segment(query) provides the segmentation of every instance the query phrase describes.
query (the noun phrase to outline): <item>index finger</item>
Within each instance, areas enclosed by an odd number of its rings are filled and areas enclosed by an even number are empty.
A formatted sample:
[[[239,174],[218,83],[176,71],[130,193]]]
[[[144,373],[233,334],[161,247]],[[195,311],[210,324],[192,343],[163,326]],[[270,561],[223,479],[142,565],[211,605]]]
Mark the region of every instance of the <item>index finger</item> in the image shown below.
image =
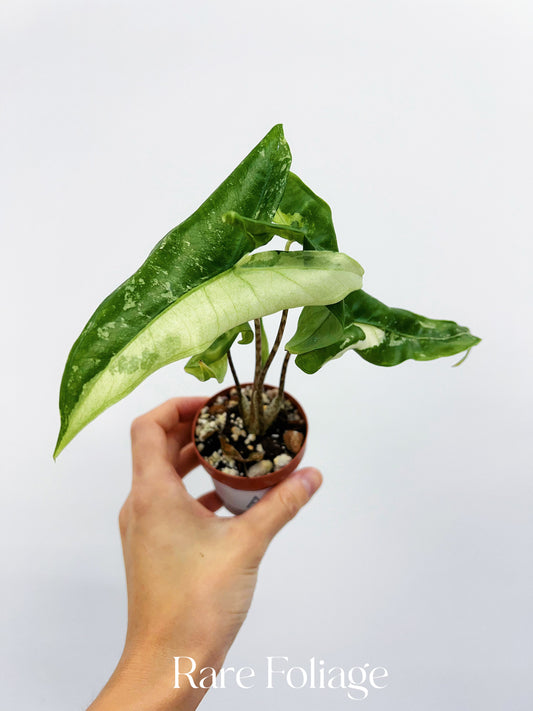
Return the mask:
[[[143,415],[142,417],[150,419],[160,426],[165,432],[169,432],[176,428],[180,423],[192,421],[197,411],[208,399],[204,397],[194,397],[178,397],[172,398]]]
[[[199,397],[177,397],[169,400],[134,420],[131,429],[133,472],[134,477],[166,464],[164,469],[168,471],[168,465],[172,464],[169,456],[167,435],[178,428],[180,424],[190,422],[198,410],[207,399]]]

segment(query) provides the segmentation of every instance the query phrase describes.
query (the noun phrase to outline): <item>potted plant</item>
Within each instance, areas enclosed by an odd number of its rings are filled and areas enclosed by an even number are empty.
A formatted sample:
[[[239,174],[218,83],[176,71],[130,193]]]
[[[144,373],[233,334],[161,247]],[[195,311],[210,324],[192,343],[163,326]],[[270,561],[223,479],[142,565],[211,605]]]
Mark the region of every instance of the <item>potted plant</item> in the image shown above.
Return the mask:
[[[141,267],[101,303],[72,347],[64,371],[60,392],[61,425],[54,457],[96,416],[129,393],[151,373],[170,362],[188,358],[185,370],[203,381],[213,378],[222,383],[229,366],[235,385],[211,399],[195,418],[194,433],[199,456],[228,508],[237,513],[245,509],[296,466],[303,454],[307,433],[307,418],[294,398],[284,393],[287,367],[292,354],[299,369],[313,374],[327,362],[350,350],[375,365],[393,366],[407,359],[428,360],[467,351],[481,340],[454,322],[426,318],[405,310],[388,307],[361,289],[363,270],[355,260],[339,251],[329,206],[290,171],[291,155],[280,124],[274,127],[192,216],[173,229],[157,244]],[[255,362],[253,383],[241,386],[229,351],[236,341],[250,346]],[[285,355],[277,388],[265,384],[272,360],[283,345]],[[279,313],[279,327],[271,349],[268,345],[262,318]],[[288,309],[303,307],[295,333],[283,344]],[[263,250],[275,234],[285,240],[285,250]]]

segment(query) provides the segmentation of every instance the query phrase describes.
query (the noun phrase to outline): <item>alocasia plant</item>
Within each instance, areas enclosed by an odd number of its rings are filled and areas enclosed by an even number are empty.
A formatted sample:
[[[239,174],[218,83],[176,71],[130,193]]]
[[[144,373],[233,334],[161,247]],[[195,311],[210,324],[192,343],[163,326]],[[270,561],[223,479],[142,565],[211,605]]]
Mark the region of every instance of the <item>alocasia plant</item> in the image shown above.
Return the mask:
[[[190,358],[184,369],[202,380],[215,378],[222,383],[229,363],[239,391],[241,411],[249,432],[263,432],[275,418],[281,405],[288,360],[294,353],[296,365],[308,373],[314,373],[328,361],[350,349],[375,365],[393,366],[407,359],[428,360],[467,351],[481,340],[454,322],[429,319],[401,309],[390,308],[361,290],[363,270],[355,260],[339,251],[329,206],[290,171],[291,156],[281,125],[276,125],[193,215],[172,230],[157,244],[141,267],[101,303],[72,347],[64,371],[60,393],[61,426],[54,456],[58,454],[88,422],[129,393],[156,369],[179,359]],[[289,308],[303,307],[295,334],[286,344],[278,397],[264,411],[261,396],[267,370],[280,346]],[[255,343],[255,375],[251,396],[246,396],[240,388],[229,350],[237,339],[239,343]],[[275,341],[269,351],[261,318],[281,311],[281,321]],[[258,251],[276,235],[286,240],[286,251]],[[303,249],[289,250],[294,242]]]

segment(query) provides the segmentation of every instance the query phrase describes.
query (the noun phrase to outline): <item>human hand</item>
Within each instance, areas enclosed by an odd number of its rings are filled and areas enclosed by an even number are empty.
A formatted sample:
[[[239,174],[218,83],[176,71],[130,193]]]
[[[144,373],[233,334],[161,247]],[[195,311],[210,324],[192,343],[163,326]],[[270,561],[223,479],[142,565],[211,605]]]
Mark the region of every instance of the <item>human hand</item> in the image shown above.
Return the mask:
[[[173,398],[134,421],[131,432],[133,469],[132,489],[119,515],[128,590],[128,627],[124,650],[118,666],[104,690],[90,707],[90,711],[122,710],[162,711],[178,708],[182,711],[196,708],[207,689],[174,688],[174,656],[189,656],[197,662],[197,670],[207,666],[219,669],[248,612],[257,578],[258,566],[273,536],[299,511],[321,484],[321,476],[317,469],[305,468],[295,472],[265,495],[254,507],[237,517],[222,518],[213,513],[223,505],[214,490],[196,500],[185,489],[182,478],[199,464],[191,440],[192,419],[204,398]]]

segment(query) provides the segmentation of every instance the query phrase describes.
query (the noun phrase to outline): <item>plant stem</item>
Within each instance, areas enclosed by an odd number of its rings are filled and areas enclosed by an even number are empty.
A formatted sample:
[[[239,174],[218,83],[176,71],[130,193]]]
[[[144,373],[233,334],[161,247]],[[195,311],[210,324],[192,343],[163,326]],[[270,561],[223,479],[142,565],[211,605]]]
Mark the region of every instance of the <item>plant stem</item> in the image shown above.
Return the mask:
[[[262,433],[264,426],[264,414],[262,404],[262,397],[263,387],[266,375],[269,368],[279,348],[287,320],[288,309],[283,310],[281,319],[275,341],[266,361],[255,381],[254,386],[259,394],[258,397],[260,404],[257,411],[257,421],[258,431]]]
[[[255,339],[255,364],[254,385],[254,389],[259,377],[261,370],[262,339],[261,334],[261,324],[260,319],[254,319]]]
[[[287,351],[283,362],[280,379],[279,387],[278,392],[278,396],[281,400],[283,397],[286,376],[288,364],[291,356],[291,353]]]
[[[282,406],[283,401],[285,382],[288,364],[291,356],[291,354],[287,351],[283,362],[278,389],[278,393],[275,399],[274,404],[274,412],[276,417]]]
[[[249,426],[249,431],[258,434],[263,432],[265,423],[264,418],[263,395],[263,388],[265,379],[268,371],[280,346],[286,324],[288,313],[288,309],[283,309],[282,315],[274,343],[265,363],[263,367],[262,359],[261,319],[254,319],[256,355],[254,380],[252,388],[250,421]],[[283,366],[280,384],[284,383],[288,360],[286,356]],[[292,240],[287,240],[285,247],[285,251],[289,251],[292,244]],[[276,402],[282,402],[277,393]]]
[[[284,331],[287,319],[288,309],[284,309],[282,313],[281,319],[275,341],[265,364],[262,369],[260,376],[260,384],[261,390],[268,370],[279,348]]]
[[[255,339],[255,370],[251,396],[251,411],[250,416],[249,431],[258,434],[260,431],[260,424],[262,408],[262,390],[258,387],[262,366],[262,347],[261,324],[260,319],[254,319]]]
[[[275,420],[282,408],[283,402],[285,381],[288,364],[291,354],[286,352],[282,367],[278,391],[276,396],[268,406],[263,418],[263,425],[267,424],[264,429],[268,429]]]
[[[242,418],[244,412],[242,398],[242,390],[233,361],[230,350],[228,350],[227,355],[230,368],[234,380],[238,395],[239,403],[239,407],[241,416]]]

